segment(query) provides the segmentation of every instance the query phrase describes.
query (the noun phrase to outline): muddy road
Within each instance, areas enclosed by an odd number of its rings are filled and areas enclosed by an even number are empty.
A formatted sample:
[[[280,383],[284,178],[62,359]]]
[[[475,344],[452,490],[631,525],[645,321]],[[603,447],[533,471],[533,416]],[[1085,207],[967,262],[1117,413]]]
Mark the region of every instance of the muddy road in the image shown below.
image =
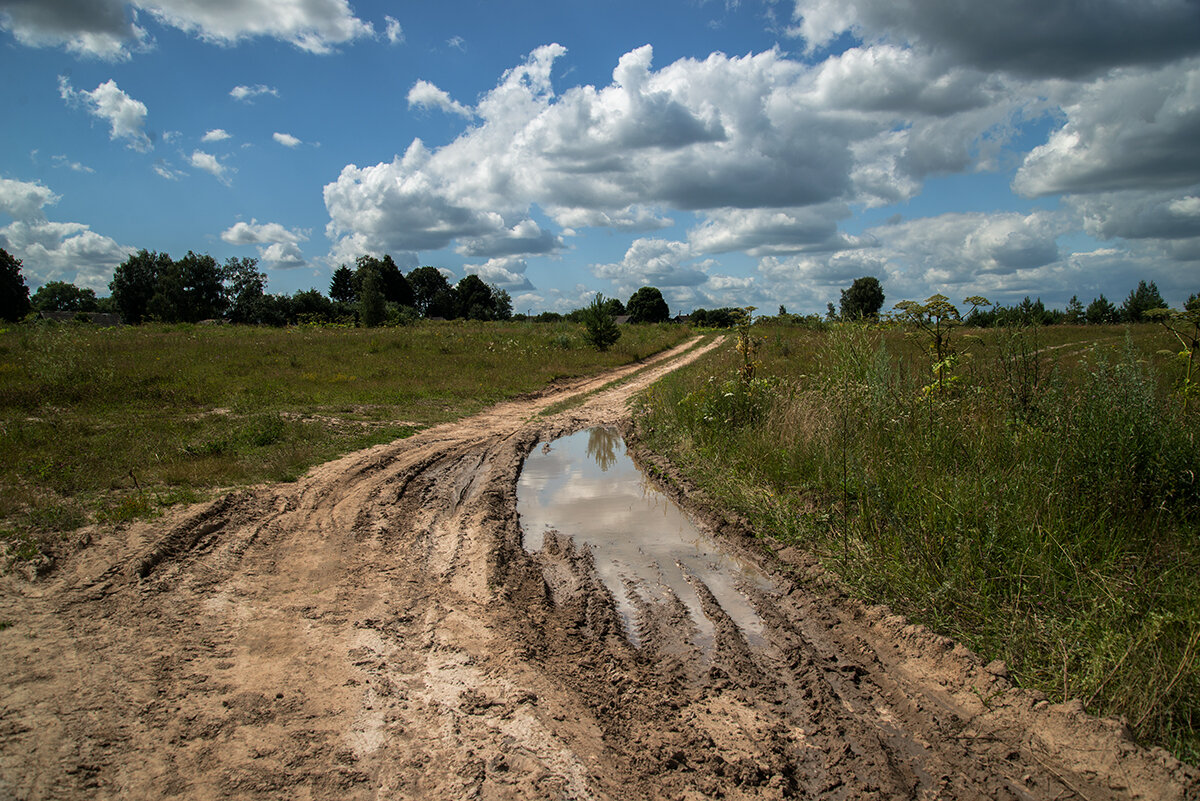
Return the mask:
[[[695,645],[696,622],[675,592],[641,594],[634,646],[586,548],[576,546],[569,531],[549,532],[535,554],[524,549],[515,493],[522,463],[534,445],[589,426],[620,424],[630,395],[698,353],[680,348],[636,367],[571,384],[315,468],[296,483],[248,489],[158,520],[101,533],[36,583],[8,575],[0,586],[0,668],[0,799],[801,798],[1175,799],[1200,797],[1197,773],[1163,753],[1133,746],[1118,723],[1088,718],[1073,704],[1054,706],[1007,683],[1004,669],[886,612],[845,599],[794,551],[772,557],[720,520],[694,508],[700,526],[773,576],[769,585],[745,588],[762,627],[752,644],[701,581],[694,588],[713,636],[710,648]],[[584,402],[554,416],[538,412],[583,392]],[[633,374],[626,382],[599,392],[608,380]]]

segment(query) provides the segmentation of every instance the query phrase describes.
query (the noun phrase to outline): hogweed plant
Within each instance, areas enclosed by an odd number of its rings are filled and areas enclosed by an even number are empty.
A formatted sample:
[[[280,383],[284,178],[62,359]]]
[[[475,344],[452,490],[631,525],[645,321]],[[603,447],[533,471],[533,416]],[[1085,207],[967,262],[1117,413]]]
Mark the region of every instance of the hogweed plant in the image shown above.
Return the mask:
[[[960,359],[951,337],[952,330],[963,324],[963,319],[957,307],[952,304],[947,297],[939,293],[929,297],[922,305],[906,299],[893,307],[901,312],[900,319],[916,326],[919,331],[928,337],[932,362],[931,366],[935,381],[923,388],[924,395],[944,395],[953,391],[959,378],[952,374]],[[972,305],[972,311],[991,302],[980,296],[971,296],[963,301]]]
[[[753,379],[757,370],[761,366],[761,362],[756,360],[755,357],[763,340],[751,334],[752,312],[757,308],[751,305],[740,309],[736,324],[737,334],[737,341],[736,348],[743,361],[738,370],[739,378],[745,383],[750,383]]]
[[[1175,356],[1183,365],[1183,372],[1178,391],[1182,398],[1185,415],[1189,410],[1191,398],[1200,392],[1196,375],[1197,352],[1200,351],[1200,305],[1180,311],[1164,308],[1151,310],[1146,314],[1150,318],[1156,320],[1176,337],[1183,349],[1178,352],[1165,351],[1169,355]]]

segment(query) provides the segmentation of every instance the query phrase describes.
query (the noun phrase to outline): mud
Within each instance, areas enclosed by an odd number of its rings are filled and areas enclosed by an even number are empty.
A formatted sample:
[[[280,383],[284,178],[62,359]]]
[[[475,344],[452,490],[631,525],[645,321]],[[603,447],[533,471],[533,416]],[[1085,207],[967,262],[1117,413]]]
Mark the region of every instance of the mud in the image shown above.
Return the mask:
[[[11,574],[0,585],[0,680],[0,798],[374,799],[379,798],[1127,798],[1200,798],[1200,777],[1164,752],[1136,747],[1120,722],[1088,718],[1076,702],[1056,706],[1009,685],[1004,670],[879,608],[853,603],[798,552],[767,553],[713,511],[688,507],[703,531],[774,577],[768,589],[745,586],[761,626],[762,643],[751,642],[701,579],[688,582],[713,635],[706,654],[686,598],[630,580],[638,646],[628,637],[614,596],[596,570],[593,553],[560,527],[535,554],[524,549],[515,489],[523,461],[536,443],[592,426],[620,424],[630,395],[697,353],[679,348],[615,388],[595,391],[636,367],[580,381],[315,468],[296,483],[252,488],[153,522],[101,531],[46,578],[32,583]],[[583,404],[555,416],[538,414],[553,403],[591,391]]]

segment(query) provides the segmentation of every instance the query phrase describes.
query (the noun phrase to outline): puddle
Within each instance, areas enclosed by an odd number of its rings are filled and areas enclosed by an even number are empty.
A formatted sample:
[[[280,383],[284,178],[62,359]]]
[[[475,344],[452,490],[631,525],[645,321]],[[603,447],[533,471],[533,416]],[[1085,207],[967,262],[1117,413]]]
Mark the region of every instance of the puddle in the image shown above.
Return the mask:
[[[687,607],[699,631],[696,644],[708,651],[713,643],[714,627],[702,612],[700,600],[688,577],[702,580],[751,645],[762,645],[762,622],[739,587],[751,584],[770,591],[772,582],[752,564],[724,551],[718,542],[700,531],[673,501],[649,484],[628,456],[622,438],[615,429],[593,428],[535,447],[526,460],[518,485],[518,512],[523,525],[525,547],[532,552],[540,551],[547,529],[573,537],[577,546],[590,545],[598,573],[615,598],[629,635],[636,645],[635,610],[626,582],[645,588],[643,598],[652,599],[668,587]]]

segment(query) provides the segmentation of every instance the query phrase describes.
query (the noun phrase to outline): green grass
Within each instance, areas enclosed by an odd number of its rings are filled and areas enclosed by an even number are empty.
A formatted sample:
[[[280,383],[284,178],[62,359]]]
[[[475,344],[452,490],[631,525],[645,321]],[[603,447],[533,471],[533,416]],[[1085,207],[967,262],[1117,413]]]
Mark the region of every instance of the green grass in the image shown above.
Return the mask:
[[[834,326],[824,331],[760,326],[759,369],[751,382],[736,378],[742,358],[729,346],[657,383],[643,398],[634,422],[644,443],[668,456],[715,499],[750,519],[758,531],[813,551],[855,591],[964,642],[988,659],[1004,658],[1021,685],[1042,690],[1055,699],[1081,697],[1094,713],[1124,715],[1144,742],[1163,745],[1193,764],[1200,758],[1200,429],[1197,410],[1186,413],[1172,392],[1178,367],[1159,351],[1171,346],[1160,327],[1062,327],[1024,331],[954,331],[959,355],[939,392],[924,342],[895,327]]]
[[[164,506],[203,499],[219,488],[298,478],[311,466],[354,450],[410,435],[423,428],[474,413],[495,402],[541,389],[553,381],[584,375],[641,359],[681,341],[689,332],[681,326],[630,326],[614,348],[602,354],[584,345],[581,327],[569,324],[473,323],[458,321],[379,329],[324,327],[262,328],[234,326],[150,325],[103,330],[81,325],[19,325],[0,330],[0,542],[10,558],[27,556],[62,533],[94,521],[117,523],[158,513]]]

